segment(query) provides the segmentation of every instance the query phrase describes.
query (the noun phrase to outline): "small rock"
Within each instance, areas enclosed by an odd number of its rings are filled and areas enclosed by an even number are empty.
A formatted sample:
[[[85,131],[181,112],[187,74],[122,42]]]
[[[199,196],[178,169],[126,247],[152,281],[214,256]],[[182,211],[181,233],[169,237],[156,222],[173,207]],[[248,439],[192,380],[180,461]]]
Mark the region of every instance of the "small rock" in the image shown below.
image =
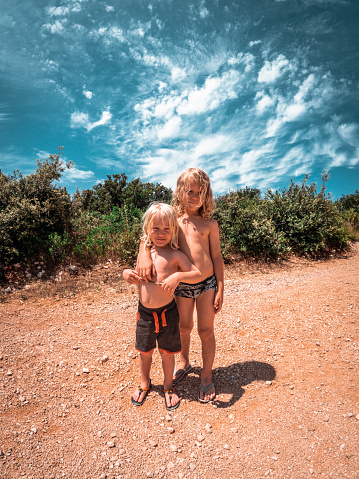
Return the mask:
[[[173,434],[175,431],[176,430],[172,427],[169,427],[167,430],[169,434]]]
[[[272,381],[268,380],[267,382],[266,380],[266,385],[272,385]]]
[[[223,448],[227,450],[231,448],[230,447],[228,444],[224,444]]]
[[[155,441],[154,440],[150,440],[149,443],[151,447],[157,447],[158,445],[159,444]]]
[[[172,420],[172,418],[168,413],[165,418],[167,422],[171,422]]]
[[[199,442],[203,442],[205,438],[203,435],[199,435],[197,438],[197,439]]]
[[[155,477],[154,476],[154,475],[152,471],[148,471],[146,474],[146,477],[151,478]]]
[[[102,363],[104,363],[108,361],[109,359],[110,358],[106,355],[104,355],[100,361]]]
[[[170,451],[175,452],[179,451],[178,450],[177,446],[175,445],[171,445],[169,446],[170,450]]]
[[[324,418],[324,422],[329,422],[330,419],[329,416],[325,416]]]
[[[90,373],[90,370],[87,368],[83,368],[83,373],[87,373],[86,374]]]
[[[12,376],[13,375],[13,371],[12,370],[8,370],[7,372],[7,376]]]
[[[6,294],[7,293],[11,293],[12,292],[12,288],[10,287],[9,287],[4,290]]]
[[[107,441],[107,446],[110,448],[114,448],[115,447],[115,443],[113,441],[109,441],[108,443]]]

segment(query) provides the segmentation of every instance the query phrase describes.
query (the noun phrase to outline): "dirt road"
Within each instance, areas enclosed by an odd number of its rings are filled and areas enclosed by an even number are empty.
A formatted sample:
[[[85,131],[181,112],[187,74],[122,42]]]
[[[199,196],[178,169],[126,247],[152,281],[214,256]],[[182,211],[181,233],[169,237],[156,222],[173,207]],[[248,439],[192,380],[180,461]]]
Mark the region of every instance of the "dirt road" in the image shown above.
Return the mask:
[[[139,378],[138,356],[134,348],[136,292],[118,277],[118,267],[110,263],[74,279],[63,275],[61,284],[39,283],[6,297],[6,302],[0,305],[1,325],[0,376],[0,477],[8,479],[73,478],[249,478],[359,478],[359,248],[356,244],[346,258],[334,258],[327,262],[291,261],[282,266],[250,267],[238,265],[226,268],[224,309],[216,319],[217,352],[214,368],[214,380],[218,396],[213,404],[202,405],[197,400],[201,359],[198,337],[194,332],[191,349],[193,372],[177,387],[183,399],[179,409],[168,415],[161,392],[162,382],[159,355],[155,353],[152,371],[153,388],[142,408],[135,408],[128,399]]]

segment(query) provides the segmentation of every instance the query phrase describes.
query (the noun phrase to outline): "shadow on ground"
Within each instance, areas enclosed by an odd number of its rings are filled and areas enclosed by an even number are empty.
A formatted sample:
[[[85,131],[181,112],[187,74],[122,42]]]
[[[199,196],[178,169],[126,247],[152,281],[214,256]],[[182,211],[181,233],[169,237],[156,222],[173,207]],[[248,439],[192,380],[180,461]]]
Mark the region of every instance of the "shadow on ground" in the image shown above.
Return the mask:
[[[276,375],[276,369],[270,364],[257,361],[248,361],[243,363],[237,363],[224,367],[218,367],[213,370],[213,381],[215,385],[217,397],[213,402],[218,408],[226,408],[230,407],[234,404],[244,395],[245,391],[243,387],[256,381],[271,381],[275,379]],[[177,387],[178,391],[182,397],[190,401],[198,401],[199,384],[201,368],[194,366],[189,375],[180,382]],[[229,396],[229,399],[222,399],[222,396]]]

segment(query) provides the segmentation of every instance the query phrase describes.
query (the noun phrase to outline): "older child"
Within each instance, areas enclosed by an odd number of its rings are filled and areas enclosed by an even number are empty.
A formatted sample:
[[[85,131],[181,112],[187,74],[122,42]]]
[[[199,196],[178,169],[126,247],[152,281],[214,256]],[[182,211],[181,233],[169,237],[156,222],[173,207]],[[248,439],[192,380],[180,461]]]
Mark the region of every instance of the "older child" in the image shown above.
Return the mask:
[[[173,383],[177,383],[185,377],[192,368],[189,359],[190,337],[193,326],[194,306],[197,310],[197,326],[202,345],[202,360],[203,364],[198,399],[202,402],[209,402],[215,398],[215,389],[212,379],[212,370],[215,354],[214,317],[222,309],[224,286],[224,267],[220,247],[218,223],[211,216],[213,209],[213,197],[209,177],[204,171],[196,168],[188,168],[178,178],[173,200],[173,204],[179,214],[179,246],[193,264],[198,268],[201,273],[200,279],[181,282],[175,291],[176,300],[180,316],[180,328],[182,347],[178,367],[174,374]],[[138,275],[148,280],[152,277],[155,267],[141,244],[138,267]]]
[[[178,250],[178,226],[176,212],[171,206],[159,203],[153,203],[143,217],[143,235],[142,240],[145,247],[150,253],[156,272],[151,282],[143,282],[136,271],[128,269],[123,271],[123,277],[130,284],[138,284],[139,303],[137,316],[136,337],[135,347],[140,353],[140,364],[141,380],[140,384],[131,397],[131,402],[138,407],[143,404],[151,387],[150,372],[153,351],[157,342],[161,357],[164,376],[164,387],[165,405],[168,410],[176,409],[180,405],[180,400],[172,385],[172,378],[175,365],[174,353],[180,352],[181,346],[178,309],[173,294],[180,281],[197,281],[201,276],[200,272],[189,260],[184,253]]]

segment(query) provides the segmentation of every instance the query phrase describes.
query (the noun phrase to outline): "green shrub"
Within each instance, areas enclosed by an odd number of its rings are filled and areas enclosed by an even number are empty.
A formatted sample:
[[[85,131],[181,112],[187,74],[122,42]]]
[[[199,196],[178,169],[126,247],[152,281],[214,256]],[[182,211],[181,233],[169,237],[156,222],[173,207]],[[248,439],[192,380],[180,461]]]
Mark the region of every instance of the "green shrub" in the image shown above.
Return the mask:
[[[326,175],[324,175],[321,190],[317,194],[317,186],[313,183],[307,185],[307,175],[300,185],[296,184],[291,180],[289,187],[275,192],[267,191],[263,206],[267,215],[272,221],[276,231],[284,234],[287,240],[291,251],[299,255],[304,254],[315,255],[346,247],[351,238],[330,198],[325,192]]]
[[[75,244],[72,253],[75,258],[88,263],[93,263],[99,260],[109,257],[115,257],[119,259],[123,262],[134,262],[136,258],[138,250],[140,238],[140,233],[141,211],[133,206],[125,204],[122,208],[115,207],[110,214],[106,215],[96,212],[85,212],[79,217],[73,221],[73,232]]]
[[[220,226],[221,242],[221,246],[224,258],[227,259],[234,254],[241,254],[247,256],[261,257],[265,259],[274,259],[285,254],[288,250],[287,242],[284,234],[276,231],[273,223],[266,215],[263,211],[261,206],[263,202],[260,197],[260,191],[247,188],[245,189],[232,192],[216,200],[216,206],[214,218],[218,220]]]
[[[80,195],[83,209],[91,212],[97,211],[105,214],[111,212],[114,207],[122,207],[125,203],[128,205],[132,204],[137,208],[142,209],[146,208],[154,201],[169,203],[172,197],[172,191],[160,184],[144,183],[138,178],[127,183],[127,176],[123,173],[119,174],[107,175],[107,179],[102,183],[95,186],[89,190],[84,190]]]
[[[60,187],[54,183],[65,169],[71,167],[71,163],[65,164],[60,160],[62,147],[58,155],[50,155],[49,159],[37,160],[37,168],[35,173],[23,177],[21,172],[17,171],[12,175],[6,176],[0,172],[0,263],[5,264],[20,261],[27,257],[39,255],[45,249],[50,234],[63,235],[68,229],[71,206],[71,199],[65,188]]]

